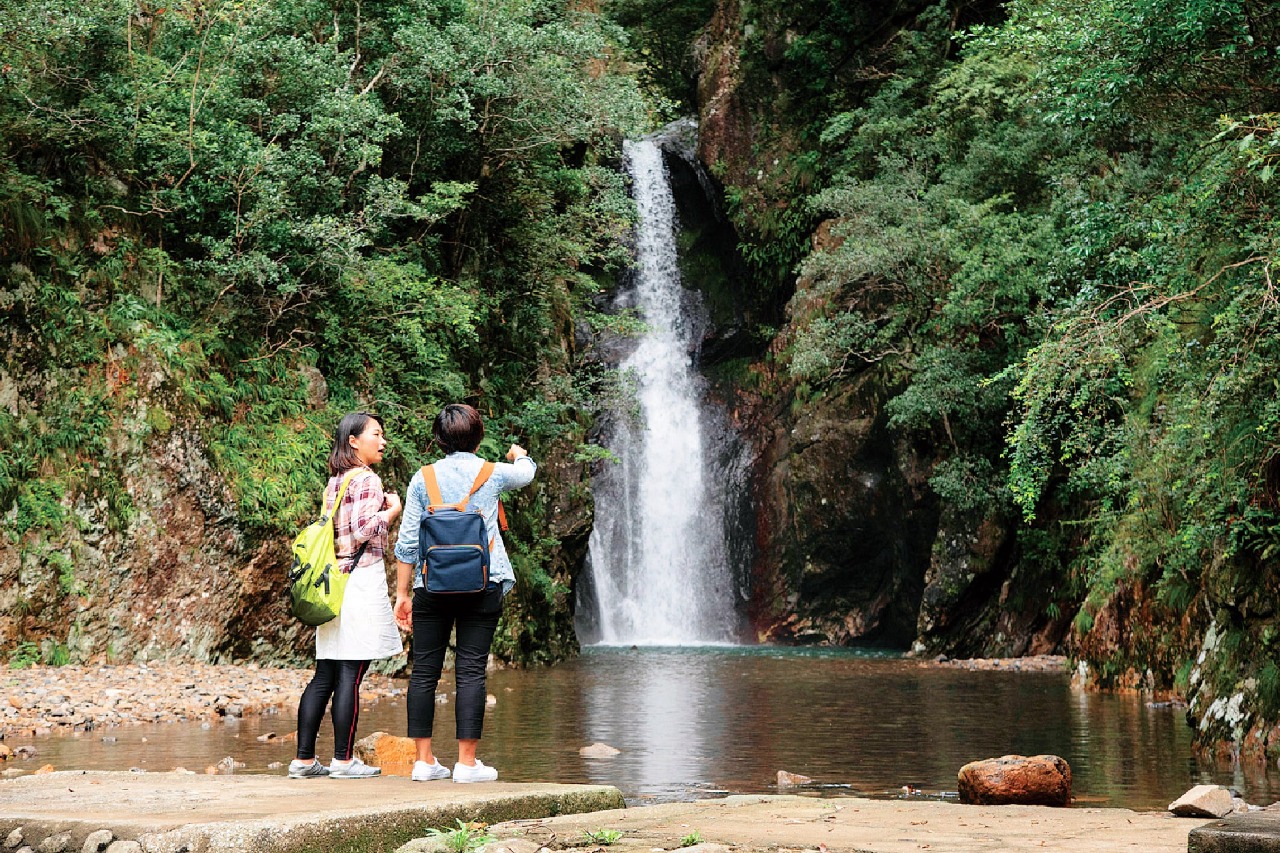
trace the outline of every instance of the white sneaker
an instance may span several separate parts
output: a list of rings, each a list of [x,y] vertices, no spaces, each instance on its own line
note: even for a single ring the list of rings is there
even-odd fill
[[[345,763],[334,760],[329,766],[329,778],[369,778],[379,776],[381,772],[380,768],[367,765],[358,758]]]
[[[478,758],[474,766],[470,766],[460,763],[456,763],[453,770],[453,781],[460,783],[487,782],[494,781],[498,778],[498,771],[494,768],[484,765]]]
[[[420,760],[414,762],[411,779],[414,781],[432,781],[450,778],[450,771],[439,763],[437,758],[432,765]]]

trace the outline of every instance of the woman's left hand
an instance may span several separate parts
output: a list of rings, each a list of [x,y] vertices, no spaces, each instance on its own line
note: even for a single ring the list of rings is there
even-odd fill
[[[386,493],[384,500],[386,509],[388,516],[387,518],[388,524],[392,523],[400,514],[402,510],[402,503],[400,497],[395,493]]]

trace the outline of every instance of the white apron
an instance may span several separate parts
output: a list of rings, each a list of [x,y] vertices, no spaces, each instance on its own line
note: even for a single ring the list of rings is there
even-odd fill
[[[350,574],[339,616],[316,628],[316,658],[338,660],[371,660],[390,657],[401,653],[405,649],[395,622],[389,598],[384,562],[380,560],[370,565],[358,567]]]

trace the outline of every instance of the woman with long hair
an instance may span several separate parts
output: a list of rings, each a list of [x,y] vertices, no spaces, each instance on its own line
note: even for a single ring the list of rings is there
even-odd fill
[[[536,465],[524,449],[513,443],[506,455],[508,463],[495,465],[486,480],[481,471],[488,464],[476,454],[485,432],[480,415],[471,405],[450,403],[440,412],[433,426],[433,436],[446,456],[431,466],[435,489],[445,504],[461,503],[483,514],[485,530],[491,543],[488,585],[481,591],[459,593],[428,592],[420,572],[420,524],[431,503],[422,470],[413,476],[406,494],[406,508],[395,551],[397,559],[396,623],[413,634],[413,667],[408,690],[408,736],[416,740],[416,759],[411,780],[424,782],[452,777],[454,782],[483,782],[497,780],[497,770],[476,758],[486,703],[486,664],[505,596],[516,582],[498,525],[498,499],[502,491],[519,488],[534,480]],[[455,656],[457,762],[451,771],[439,763],[431,747],[436,685],[441,673],[450,633],[456,628]]]
[[[368,412],[348,413],[340,422],[328,463],[330,476],[325,493],[325,510],[334,512],[335,548],[339,570],[350,574],[338,617],[316,628],[316,673],[299,700],[297,758],[289,764],[288,777],[368,778],[379,775],[381,769],[368,766],[353,755],[359,712],[359,688],[372,660],[400,654],[404,649],[389,602],[384,560],[390,526],[401,513],[401,501],[397,494],[385,492],[372,466],[381,462],[386,443],[382,421]],[[316,741],[324,712],[330,701],[334,736],[334,757],[327,767],[315,758]],[[341,505],[331,510],[344,481],[348,480]]]

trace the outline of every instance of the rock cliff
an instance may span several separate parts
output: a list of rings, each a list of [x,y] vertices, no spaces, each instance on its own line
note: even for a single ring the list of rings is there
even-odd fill
[[[1059,648],[1069,626],[1066,619],[1045,614],[1050,602],[1025,562],[1013,525],[997,516],[960,512],[942,505],[927,484],[942,449],[889,428],[884,404],[900,389],[891,369],[869,367],[833,390],[815,394],[777,369],[800,326],[824,298],[792,274],[777,289],[783,298],[769,295],[771,284],[740,264],[730,279],[738,288],[737,326],[773,328],[773,339],[757,339],[750,367],[720,385],[743,433],[754,449],[753,490],[757,503],[750,613],[758,637],[773,641],[843,644],[875,643],[912,648],[919,654],[1000,655],[1043,653]],[[805,104],[787,51],[797,37],[823,25],[814,9],[747,8],[734,0],[721,0],[694,50],[700,62],[698,155],[734,202],[745,242],[778,242],[776,225],[801,193],[804,176],[801,160]],[[856,72],[878,44],[923,6],[901,1],[888,6],[860,4],[843,12],[863,24],[853,28],[845,64],[851,89],[866,83]],[[830,223],[816,223],[802,250],[821,250],[832,244]],[[709,350],[713,362],[719,335],[713,330]]]

